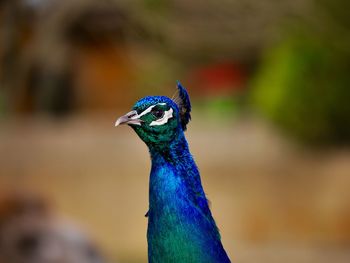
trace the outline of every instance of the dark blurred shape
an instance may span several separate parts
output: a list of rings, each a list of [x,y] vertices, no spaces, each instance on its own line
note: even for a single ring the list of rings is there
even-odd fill
[[[25,257],[33,257],[36,255],[35,254],[39,248],[40,244],[39,239],[40,241],[40,237],[37,233],[33,233],[22,237],[22,238],[18,240],[17,249],[20,255],[22,255]]]
[[[67,29],[66,35],[68,39],[81,44],[95,43],[114,40],[117,41],[124,41],[128,33],[126,32],[130,21],[129,17],[123,10],[116,8],[111,8],[111,4],[103,3],[96,4],[95,8],[88,9],[84,12],[78,13],[76,17],[72,18],[71,25]]]
[[[4,45],[0,45],[0,81],[3,95],[8,111],[23,113],[47,112],[57,116],[66,115],[75,111],[106,110],[115,109],[119,104],[123,104],[126,98],[132,94],[134,67],[130,61],[127,41],[131,35],[141,32],[141,27],[124,7],[115,1],[98,1],[94,0],[80,1],[47,1],[29,2],[17,0],[3,2],[3,10],[0,14],[0,26],[2,30],[0,37]]]
[[[33,194],[11,194],[2,199],[0,203],[0,263],[49,263],[53,262],[68,263],[100,263],[104,262],[100,254],[93,244],[88,240],[86,236],[70,223],[59,220],[52,212],[48,204],[43,197]]]
[[[46,111],[56,116],[61,116],[72,112],[75,106],[76,100],[72,82],[72,77],[70,72],[62,71],[64,72],[56,72],[42,66],[43,65],[33,65],[29,70],[28,75],[27,88],[24,88],[20,100],[19,111],[29,112],[42,111]]]

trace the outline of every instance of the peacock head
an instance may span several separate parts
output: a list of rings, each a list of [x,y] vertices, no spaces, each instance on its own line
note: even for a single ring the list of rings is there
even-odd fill
[[[174,100],[164,96],[150,96],[143,98],[136,103],[130,112],[121,117],[116,121],[115,126],[118,126],[123,124],[127,124],[132,127],[141,139],[149,146],[160,146],[168,144],[176,138],[181,133],[186,130],[186,127],[191,118],[190,114],[191,110],[191,106],[188,94],[184,87],[179,82],[177,83],[178,93],[177,97]]]

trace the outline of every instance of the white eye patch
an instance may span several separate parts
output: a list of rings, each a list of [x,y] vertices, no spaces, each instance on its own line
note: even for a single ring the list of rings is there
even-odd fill
[[[150,125],[151,126],[158,126],[166,124],[170,118],[171,119],[173,116],[173,110],[171,107],[169,110],[164,112],[164,116],[161,118],[157,120],[151,122]]]
[[[133,116],[132,119],[136,119],[141,117],[152,111],[152,109],[158,105],[166,105],[166,103],[158,103],[160,104],[153,105],[149,107],[138,115]]]
[[[173,117],[173,110],[171,107],[169,110],[164,112],[164,116],[161,118],[155,121],[150,122],[150,126],[157,126],[162,125],[167,123],[169,119]],[[136,111],[131,112],[129,113],[134,113],[134,114],[129,118],[133,120],[137,120],[139,119],[143,116],[151,112],[153,108],[157,106],[158,105],[166,105],[166,103],[160,103],[151,106],[139,114],[136,113]],[[135,123],[133,124],[141,125],[141,123]]]

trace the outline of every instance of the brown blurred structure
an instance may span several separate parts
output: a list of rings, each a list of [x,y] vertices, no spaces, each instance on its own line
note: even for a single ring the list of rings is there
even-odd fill
[[[258,61],[261,51],[271,38],[278,36],[278,25],[291,17],[310,17],[310,1],[275,1],[260,3],[254,0],[236,1],[222,1],[219,6],[215,0],[173,1],[71,0],[55,1],[2,0],[0,16],[1,38],[0,51],[0,79],[2,88],[7,90],[6,94],[9,98],[8,108],[12,111],[26,113],[43,111],[59,114],[75,111],[92,111],[109,110],[127,106],[134,100],[140,79],[145,78],[144,87],[159,85],[159,78],[167,72],[164,67],[173,72],[169,75],[172,79],[189,77],[198,91],[205,80],[198,81],[177,69],[176,62],[181,60],[182,67],[195,68],[212,63],[216,64],[222,61],[244,65],[251,71]],[[136,50],[144,48],[149,42],[153,50],[153,63],[146,54]],[[154,62],[159,60],[159,55],[164,60],[159,66],[149,70]],[[139,67],[146,59],[145,72]],[[169,83],[163,79],[160,84]]]
[[[127,36],[133,26],[133,22],[127,12],[114,1],[54,1],[49,4],[39,1],[37,5],[45,5],[31,8],[26,5],[26,1],[4,1],[3,5],[4,9],[0,26],[4,29],[3,36],[4,43],[0,51],[3,55],[1,66],[3,86],[8,89],[11,103],[10,108],[19,112],[26,112],[47,111],[58,114],[69,112],[74,108],[79,111],[109,109],[115,109],[117,105],[122,105],[132,94],[131,88],[133,84],[133,65],[128,57]],[[15,18],[17,23],[12,23]]]
[[[73,225],[58,219],[51,211],[45,199],[35,194],[22,193],[5,195],[2,192],[2,198],[0,201],[0,263],[87,263],[100,263],[105,262],[96,248],[87,238],[84,234]]]

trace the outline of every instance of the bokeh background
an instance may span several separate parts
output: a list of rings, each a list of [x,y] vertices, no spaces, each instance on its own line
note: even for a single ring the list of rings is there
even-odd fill
[[[177,79],[189,90],[193,106],[192,121],[187,132],[191,150],[201,170],[202,180],[227,251],[235,263],[268,262],[294,262],[350,262],[350,2],[345,0],[271,0],[267,1],[249,0],[38,0],[1,0],[0,5],[0,198],[22,191],[41,194],[52,203],[57,214],[75,222],[87,233],[111,262],[147,262],[146,234],[147,220],[144,215],[148,209],[148,180],[150,164],[147,148],[128,127],[113,128],[118,116],[129,111],[134,102],[145,95],[174,95]]]

